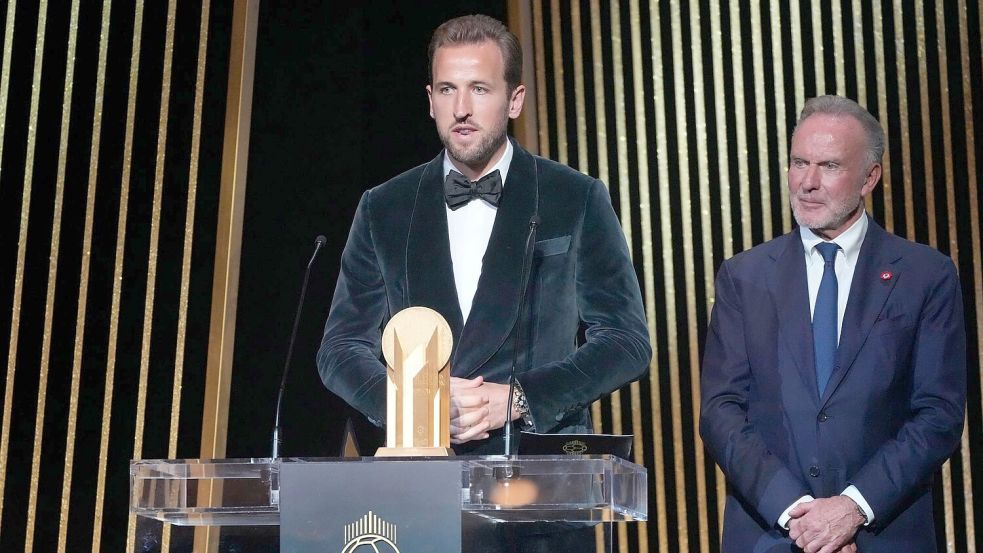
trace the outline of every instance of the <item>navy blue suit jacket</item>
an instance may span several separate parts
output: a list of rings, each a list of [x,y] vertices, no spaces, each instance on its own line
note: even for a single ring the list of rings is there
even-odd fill
[[[935,551],[931,487],[933,475],[956,448],[962,433],[966,390],[966,346],[960,287],[952,260],[935,250],[889,234],[871,220],[860,252],[843,321],[834,372],[822,398],[818,395],[804,254],[798,230],[736,255],[720,267],[703,362],[700,433],[727,478],[728,491],[723,534],[723,552],[798,551],[775,521],[798,498],[808,493],[817,498],[837,495],[850,484],[856,486],[872,508],[876,521],[858,532],[856,542],[862,552]]]
[[[522,264],[530,219],[537,211],[540,219],[524,318],[523,344],[517,365],[517,379],[525,392],[538,432],[590,432],[589,403],[639,377],[647,370],[652,353],[638,283],[622,231],[603,183],[555,162],[531,155],[513,141],[514,153],[483,262],[482,271],[467,324],[463,321],[454,280],[443,191],[443,154],[366,192],[360,202],[344,252],[331,310],[316,361],[325,385],[377,424],[385,424],[385,368],[381,360],[381,330],[393,315],[410,306],[424,306],[436,310],[449,322],[454,340],[450,369],[453,376],[472,378],[480,375],[490,382],[506,383],[512,362]],[[454,446],[458,453],[502,453],[501,431],[494,431],[490,439]],[[578,349],[577,338],[582,324],[586,340]]]

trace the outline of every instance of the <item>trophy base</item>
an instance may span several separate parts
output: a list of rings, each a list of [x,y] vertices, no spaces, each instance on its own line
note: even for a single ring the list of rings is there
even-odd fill
[[[376,457],[441,457],[454,456],[454,452],[451,448],[435,447],[380,447],[375,454]]]

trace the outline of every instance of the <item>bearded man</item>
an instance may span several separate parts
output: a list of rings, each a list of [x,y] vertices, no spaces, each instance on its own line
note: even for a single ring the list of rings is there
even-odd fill
[[[951,259],[935,250],[885,232],[865,211],[865,200],[880,179],[884,139],[880,123],[855,101],[835,96],[823,96],[806,101],[792,138],[788,172],[789,194],[798,229],[735,256],[722,264],[716,279],[716,295],[705,348],[701,381],[701,435],[729,483],[721,550],[727,552],[934,552],[932,477],[958,445],[962,431],[966,393],[966,349],[960,285]]]
[[[379,426],[386,423],[386,368],[380,360],[381,330],[395,313],[412,306],[427,306],[444,316],[452,331],[450,433],[457,454],[502,454],[504,425],[511,424],[549,433],[591,432],[590,403],[646,373],[652,353],[638,283],[621,228],[604,185],[598,180],[528,152],[506,134],[509,120],[520,116],[526,89],[520,82],[522,54],[517,38],[495,19],[479,15],[452,19],[436,29],[430,44],[429,111],[445,149],[432,160],[363,193],[344,252],[332,306],[316,361],[325,385]],[[572,531],[566,546],[552,537],[540,543],[542,551],[593,549],[592,532]],[[531,222],[538,225],[527,289],[521,290],[524,255]],[[507,412],[510,370],[517,346],[516,383],[511,412]],[[537,540],[527,537],[520,541],[529,545]]]

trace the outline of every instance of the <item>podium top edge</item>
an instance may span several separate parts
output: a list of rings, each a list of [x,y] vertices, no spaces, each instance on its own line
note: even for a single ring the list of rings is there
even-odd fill
[[[515,455],[511,456],[499,455],[469,456],[441,457],[354,457],[350,458],[336,457],[284,457],[276,459],[270,458],[231,458],[209,459],[134,459],[129,462],[131,466],[170,464],[194,465],[232,464],[247,465],[273,465],[283,463],[361,462],[399,462],[428,460],[426,461],[466,462],[470,461],[489,462],[530,461],[610,461],[616,464],[635,465],[631,462],[610,454],[602,455]]]

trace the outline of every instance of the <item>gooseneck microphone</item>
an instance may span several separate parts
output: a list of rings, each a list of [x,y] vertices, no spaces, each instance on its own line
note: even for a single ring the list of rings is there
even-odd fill
[[[513,355],[509,378],[509,391],[504,429],[504,454],[507,456],[512,454],[512,424],[511,417],[513,406],[513,399],[516,381],[515,377],[518,354],[522,344],[523,319],[522,315],[528,294],[528,284],[532,265],[537,228],[540,222],[538,215],[533,215],[529,222],[529,228],[523,260],[518,302],[518,308],[515,325],[516,329],[513,346]]]
[[[315,249],[306,267],[288,347],[276,404],[275,421],[272,438],[272,459],[279,459],[281,442],[280,433],[280,419],[284,392],[291,361],[292,355],[306,294],[310,271],[321,248],[327,243],[326,236],[318,235],[315,240]]]

